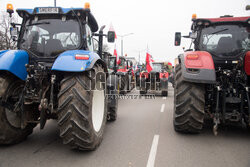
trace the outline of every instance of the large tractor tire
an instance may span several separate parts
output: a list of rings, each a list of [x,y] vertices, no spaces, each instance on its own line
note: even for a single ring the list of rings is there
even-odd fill
[[[95,80],[93,78],[97,73],[104,72],[102,66],[96,65],[91,71],[83,73],[73,74],[72,73],[65,76],[65,78],[61,81],[61,85],[60,92],[58,96],[58,100],[59,105],[58,112],[58,123],[60,131],[60,136],[63,140],[63,143],[70,146],[72,149],[87,150],[95,150],[100,144],[102,140],[107,117],[107,101],[105,97],[105,85],[101,84],[101,82],[97,76]],[[95,91],[95,86],[101,85],[99,89]]]
[[[129,87],[129,79],[128,75],[124,75],[126,76],[122,76],[121,79],[121,86],[120,93],[124,95],[124,94],[128,93]]]
[[[108,87],[107,89],[109,97],[108,100],[108,111],[107,111],[108,113],[107,120],[111,122],[116,121],[117,117],[118,103],[118,97],[117,97],[119,94],[119,81],[117,76],[113,75],[112,75],[108,78],[107,83],[107,87]]]
[[[176,67],[175,83],[174,92],[174,120],[173,122],[175,131],[185,133],[200,133],[203,127],[205,112],[204,114],[205,99],[205,95],[204,85],[200,84],[192,83],[183,81],[183,79],[181,70],[181,66],[178,64]]]
[[[116,103],[115,101],[115,106],[109,106],[108,104],[108,119],[106,119],[110,122],[112,122],[116,121],[117,117],[118,103],[118,98],[115,99]]]
[[[4,145],[15,144],[20,142],[27,138],[27,136],[31,134],[33,131],[34,126],[35,128],[35,124],[27,124],[25,127],[21,128],[21,111],[19,107],[16,112],[15,114],[11,109],[11,108],[0,106],[0,145]],[[4,76],[0,76],[0,96],[2,101],[11,105],[14,106],[18,103],[20,96],[22,93],[24,86],[24,82],[10,75],[2,75]]]

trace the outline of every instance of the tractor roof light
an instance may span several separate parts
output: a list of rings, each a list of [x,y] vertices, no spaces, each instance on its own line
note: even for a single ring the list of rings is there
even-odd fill
[[[7,11],[10,15],[11,18],[12,14],[13,12],[14,14],[14,9],[12,4],[7,4]]]
[[[192,15],[192,20],[195,20],[197,17],[197,15],[195,14]]]
[[[12,4],[7,4],[7,10],[12,10],[13,12],[14,9]]]
[[[84,6],[85,9],[90,9],[90,3],[86,2]]]
[[[195,54],[189,54],[189,56],[188,54],[186,58],[189,60],[197,60],[199,57],[199,55]]]

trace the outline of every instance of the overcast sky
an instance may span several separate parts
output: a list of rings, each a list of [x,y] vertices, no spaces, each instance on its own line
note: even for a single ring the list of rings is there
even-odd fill
[[[156,61],[169,61],[173,62],[175,57],[182,52],[182,48],[184,45],[188,49],[190,42],[188,39],[182,41],[182,45],[178,47],[174,47],[174,33],[177,31],[187,35],[190,30],[191,24],[191,17],[193,13],[197,13],[197,17],[218,17],[223,15],[246,16],[250,16],[250,11],[245,11],[245,7],[248,3],[250,6],[250,0],[152,0],[93,0],[89,0],[86,2],[90,2],[92,12],[98,21],[99,27],[102,25],[107,25],[106,32],[109,28],[111,22],[115,30],[118,35],[122,35],[130,33],[135,33],[124,38],[124,53],[127,53],[129,57],[136,57],[138,60],[139,50],[145,50],[148,46],[151,54]],[[18,8],[31,8],[43,6],[54,6],[54,0],[0,0],[0,10],[5,10],[7,3],[12,3],[15,9]],[[66,7],[84,7],[85,0],[57,0],[57,6]],[[118,36],[117,46],[118,53],[120,53],[120,40]],[[145,61],[145,51],[142,51],[141,56],[141,61]],[[110,52],[113,53],[114,45],[110,45]]]

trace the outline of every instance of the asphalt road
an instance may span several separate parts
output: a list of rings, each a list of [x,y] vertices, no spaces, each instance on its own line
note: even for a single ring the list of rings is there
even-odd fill
[[[51,121],[46,125],[45,130],[41,131],[37,128],[31,136],[25,141],[17,145],[5,147],[0,146],[0,167],[49,167],[124,167],[189,167],[250,167],[250,132],[240,128],[230,128],[219,130],[219,134],[216,138],[213,134],[211,127],[206,127],[200,135],[185,135],[176,133],[173,129],[172,123],[173,107],[173,90],[171,87],[167,98],[157,97],[153,100],[146,99],[128,100],[119,100],[118,121],[107,124],[104,138],[102,143],[96,151],[88,152],[83,152],[71,150],[66,146],[63,145],[59,136],[59,132],[55,121]],[[129,94],[136,94],[135,91]]]

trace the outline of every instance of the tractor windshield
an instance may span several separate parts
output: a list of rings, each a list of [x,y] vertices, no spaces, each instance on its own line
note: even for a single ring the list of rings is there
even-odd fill
[[[163,64],[161,63],[153,63],[153,68],[152,72],[160,72],[162,70],[163,66]]]
[[[125,69],[126,64],[126,60],[124,58],[120,58],[118,62],[118,66],[119,64],[118,68],[121,69]]]
[[[23,37],[21,41],[20,48],[28,50],[32,52],[36,55],[40,57],[54,57],[58,55],[60,53],[66,50],[70,50],[78,48],[80,45],[80,28],[79,23],[75,20],[71,19],[67,20],[57,19],[43,19],[38,21],[32,20],[28,20],[26,23],[24,32]]]
[[[202,29],[200,37],[199,48],[200,50],[204,50],[218,56],[222,55],[223,56],[230,56],[232,57],[240,53],[245,50],[249,50],[250,48],[250,35],[249,33],[250,27],[246,27],[241,25],[220,25],[216,26],[213,26],[205,28]]]

